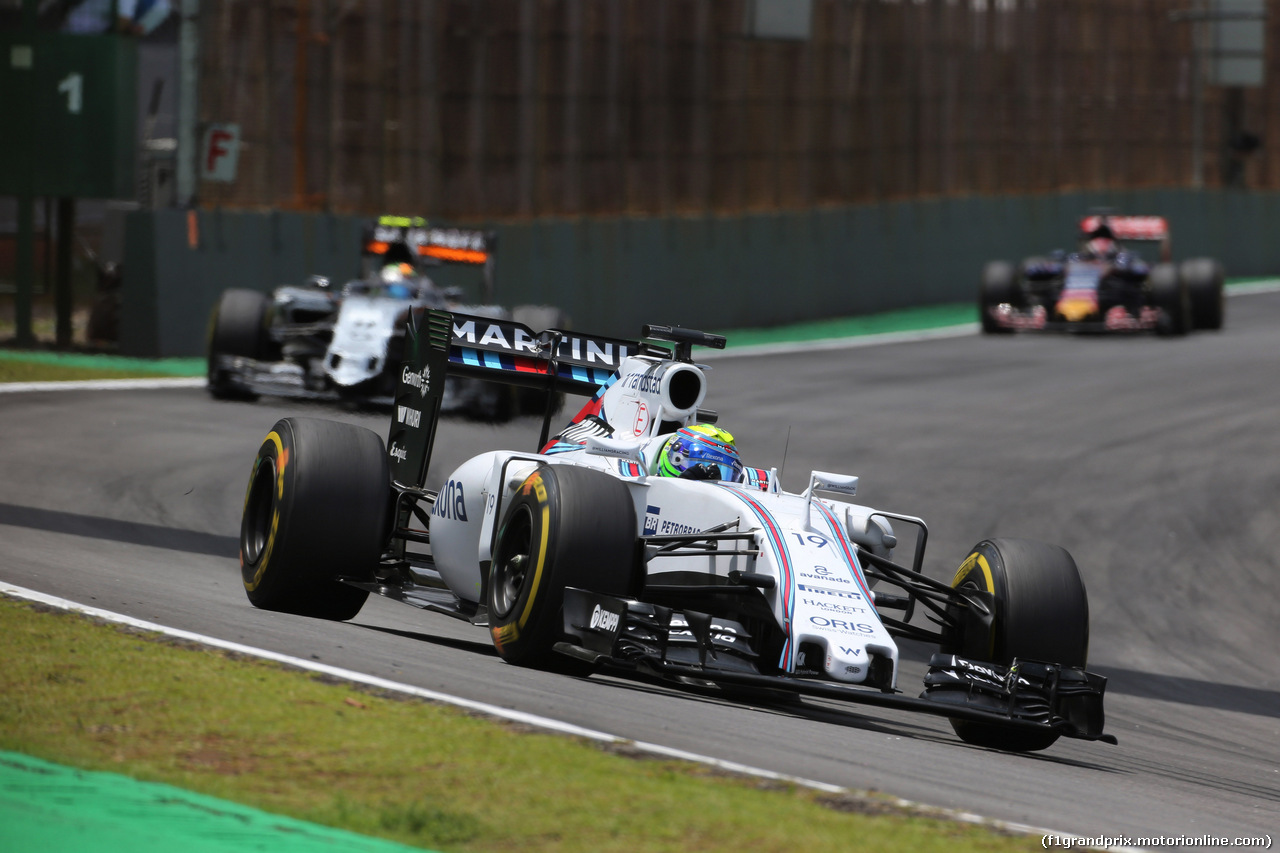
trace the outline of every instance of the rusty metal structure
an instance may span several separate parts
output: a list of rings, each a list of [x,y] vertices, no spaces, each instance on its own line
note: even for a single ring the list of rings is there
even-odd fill
[[[1199,0],[810,0],[806,37],[762,38],[748,26],[752,0],[201,0],[200,122],[238,122],[243,140],[236,182],[200,186],[200,206],[374,212],[403,211],[462,220],[594,215],[677,215],[789,209],[906,198],[1191,186],[1196,179],[1197,114],[1204,144],[1203,185],[1280,189],[1280,75],[1268,73],[1265,86],[1237,89],[1200,85],[1194,27],[1170,14]]]

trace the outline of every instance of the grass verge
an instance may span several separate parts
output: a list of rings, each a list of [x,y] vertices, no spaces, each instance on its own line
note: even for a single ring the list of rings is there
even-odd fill
[[[0,632],[6,639],[6,664],[0,670],[0,748],[64,764],[167,784],[324,825],[441,851],[790,851],[801,849],[980,851],[1025,850],[1030,841],[983,826],[959,823],[905,811],[873,795],[829,795],[793,785],[729,775],[700,765],[629,755],[625,750],[530,730],[431,703],[371,692],[271,663],[192,646],[0,596]]]
[[[164,377],[191,377],[204,375],[206,367],[204,358],[141,359],[107,355],[50,352],[27,350],[0,349],[0,382],[68,381],[74,380],[125,379]]]

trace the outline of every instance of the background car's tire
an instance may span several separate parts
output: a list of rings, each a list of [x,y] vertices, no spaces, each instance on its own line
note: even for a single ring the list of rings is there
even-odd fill
[[[552,651],[562,634],[563,591],[566,585],[618,596],[635,595],[640,571],[634,503],[626,486],[603,472],[571,466],[542,466],[527,478],[509,503],[497,534],[486,595],[491,637],[501,657],[510,663],[543,668],[567,668],[573,661]]]
[[[1173,264],[1161,263],[1152,267],[1148,280],[1149,296],[1151,304],[1160,310],[1160,316],[1157,322],[1156,333],[1165,336],[1183,336],[1189,331],[1191,319],[1191,307],[1189,293],[1185,282],[1179,274],[1177,267]]]
[[[521,305],[514,308],[512,312],[514,320],[526,326],[536,333],[550,329],[568,330],[572,321],[565,312],[553,306],[535,305]],[[546,411],[547,400],[545,391],[527,388],[516,388],[515,411],[516,415],[543,417]],[[557,414],[562,409],[565,398],[563,393],[557,392],[552,395],[552,415]]]
[[[1191,329],[1220,330],[1223,325],[1225,303],[1224,288],[1224,271],[1222,265],[1213,259],[1205,258],[1184,260],[1179,268],[1179,273],[1187,289],[1190,302]]]
[[[244,289],[230,289],[223,293],[210,320],[208,348],[208,391],[217,399],[255,400],[257,395],[231,385],[225,371],[216,367],[217,355],[234,356],[263,360],[269,357],[272,343],[267,332],[268,314],[271,302],[268,296],[260,292]]]
[[[953,578],[953,588],[970,588],[991,593],[996,601],[994,619],[988,632],[956,636],[941,651],[1008,666],[1016,658],[1083,667],[1087,663],[1089,624],[1087,595],[1076,564],[1065,548],[1037,541],[1013,539],[990,539],[976,544]],[[1031,731],[992,724],[952,719],[952,725],[958,736],[967,743],[1011,751],[1032,751],[1047,748],[1059,738],[1056,732]]]
[[[387,459],[381,438],[368,429],[340,422],[309,418],[284,418],[277,422],[260,447],[247,488],[240,537],[241,576],[250,602],[260,608],[337,620],[347,620],[358,614],[369,592],[337,581],[339,577],[372,579],[388,534],[390,491]]]
[[[996,306],[1005,303],[1017,306],[1021,304],[1017,283],[1017,271],[1011,263],[1004,261],[993,261],[986,264],[983,270],[980,286],[979,303],[982,331],[988,334],[1007,333],[1013,331],[999,325],[991,315],[991,309]]]

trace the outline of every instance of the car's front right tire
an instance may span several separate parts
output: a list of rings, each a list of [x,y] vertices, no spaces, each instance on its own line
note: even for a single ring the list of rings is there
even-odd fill
[[[1009,333],[1013,330],[999,324],[993,316],[993,309],[1002,304],[1020,305],[1021,301],[1017,283],[1017,269],[1011,264],[1004,261],[993,261],[985,264],[980,284],[979,303],[981,327],[984,333],[991,334]]]

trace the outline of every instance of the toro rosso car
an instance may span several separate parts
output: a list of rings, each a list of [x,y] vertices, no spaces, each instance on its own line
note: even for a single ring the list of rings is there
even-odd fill
[[[983,270],[979,298],[982,331],[991,334],[1028,330],[1047,330],[1085,332],[1154,332],[1164,335],[1181,335],[1193,329],[1221,329],[1224,320],[1223,271],[1221,264],[1208,258],[1190,259],[1178,264],[1170,263],[1170,232],[1165,218],[1154,216],[1089,215],[1080,221],[1080,246],[1075,252],[1056,251],[1045,257],[1030,257],[1017,266],[1005,261],[989,262]],[[1153,264],[1123,243],[1158,244],[1158,259]]]
[[[637,341],[534,330],[510,321],[429,311],[410,320],[407,355],[388,439],[349,423],[290,417],[276,422],[257,452],[247,489],[241,531],[241,575],[249,601],[258,607],[338,620],[354,618],[371,592],[487,629],[499,656],[512,664],[588,674],[599,669],[702,687],[724,686],[829,698],[945,716],[966,742],[1014,751],[1041,750],[1063,737],[1116,742],[1103,731],[1104,678],[1086,671],[1089,604],[1075,561],[1062,547],[1028,540],[988,539],[978,543],[946,582],[921,571],[928,529],[920,518],[857,504],[857,476],[814,470],[799,494],[781,489],[777,469],[745,468],[724,455],[731,441],[705,407],[707,371],[692,358],[692,346],[724,347],[725,338],[679,328],[646,326]],[[445,476],[438,492],[425,487],[446,376],[489,374],[551,397],[556,392],[591,396],[569,424],[552,436],[549,406],[534,450],[492,450],[473,457]],[[690,456],[679,476],[663,476],[654,459],[694,434],[719,436],[709,456]],[[923,684],[908,687],[900,669],[899,642],[906,638],[936,645]],[[908,561],[898,557],[901,530],[914,534]]]
[[[388,405],[398,382],[404,351],[405,319],[411,311],[432,308],[456,309],[472,315],[516,320],[537,328],[568,325],[563,313],[547,306],[520,306],[511,311],[493,304],[496,235],[481,231],[432,226],[421,218],[384,216],[365,225],[362,246],[362,276],[336,288],[325,277],[313,276],[304,285],[279,287],[270,295],[241,288],[224,292],[210,320],[207,388],[215,398],[252,400],[263,394]],[[459,376],[451,379],[445,390],[444,411],[502,421],[527,409],[531,399],[504,386]],[[481,270],[484,305],[463,305],[461,290],[438,288],[425,271],[438,264],[456,264]]]

